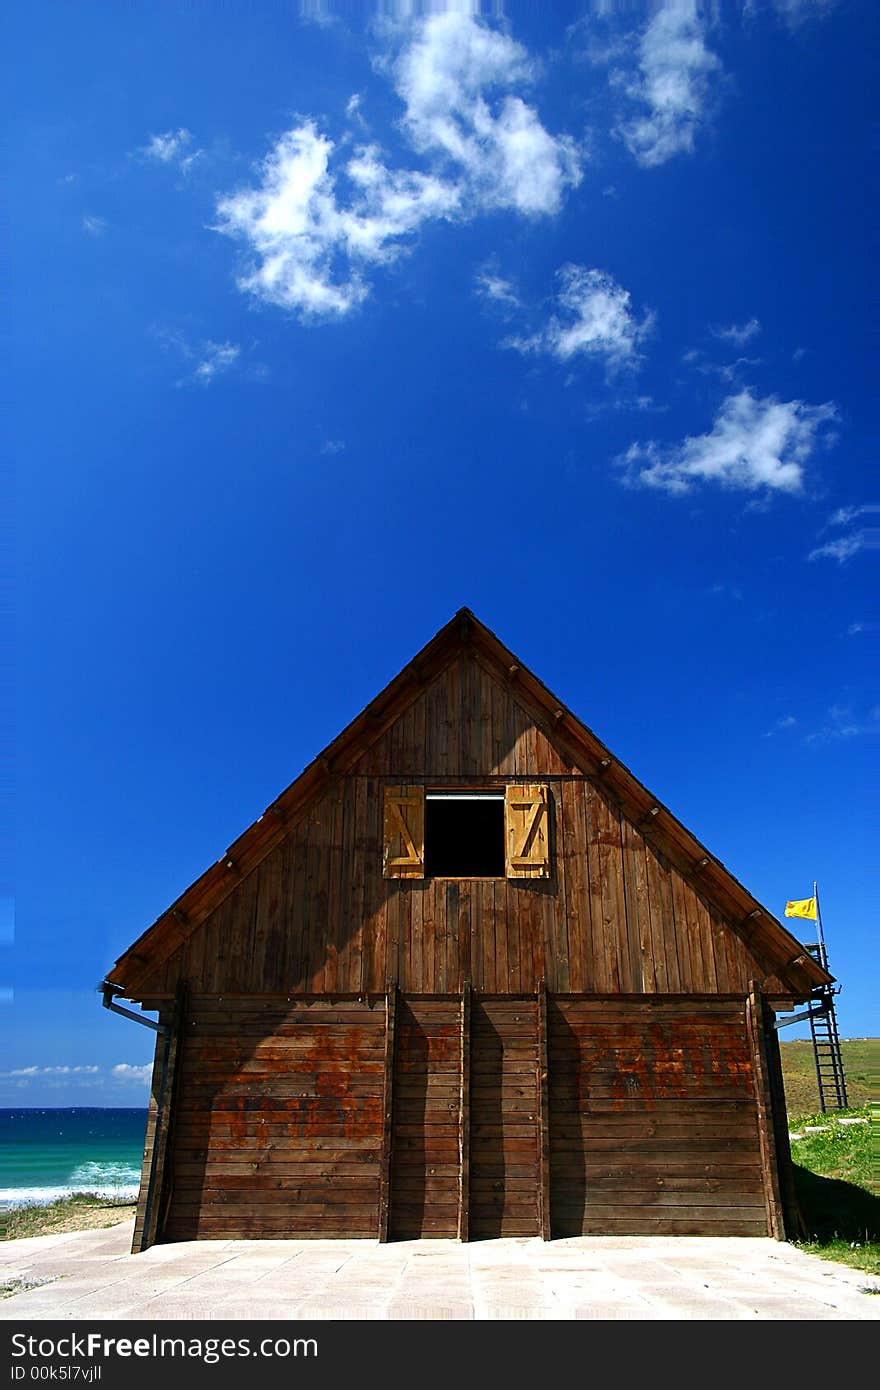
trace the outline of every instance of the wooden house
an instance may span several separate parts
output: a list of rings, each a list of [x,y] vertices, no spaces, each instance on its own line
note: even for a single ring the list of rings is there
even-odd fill
[[[831,980],[807,951],[473,614],[463,609],[116,963],[106,989],[160,1015],[134,1248],[195,1237],[484,1237],[675,1233],[782,1236],[796,1219],[775,1016]]]

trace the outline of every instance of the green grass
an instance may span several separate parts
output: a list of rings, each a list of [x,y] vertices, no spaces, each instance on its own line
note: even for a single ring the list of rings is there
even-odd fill
[[[780,1036],[780,1048],[789,1120],[796,1121],[817,1111],[819,1107],[819,1100],[812,1045],[810,1041],[785,1041],[783,1032]],[[877,1099],[877,1087],[880,1076],[880,1038],[841,1040],[841,1048],[849,1105],[859,1108]]]
[[[135,1210],[131,1199],[116,1199],[97,1196],[93,1194],[78,1193],[49,1203],[31,1204],[11,1208],[3,1214],[0,1230],[0,1239],[7,1240],[111,1225]]]
[[[878,1193],[878,1141],[880,1128],[868,1105],[852,1110],[800,1117],[796,1132],[803,1132],[805,1125],[822,1126],[824,1131],[791,1141],[796,1196],[806,1225],[806,1237],[796,1243],[804,1250],[873,1274],[880,1274],[880,1197]],[[847,1117],[870,1121],[859,1125],[840,1124]]]

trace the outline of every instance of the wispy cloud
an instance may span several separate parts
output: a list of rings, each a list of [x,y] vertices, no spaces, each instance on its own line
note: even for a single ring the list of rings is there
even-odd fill
[[[763,736],[765,738],[770,738],[775,736],[781,732],[785,732],[794,729],[797,725],[798,721],[793,715],[786,715],[778,718],[770,730],[766,731]]]
[[[797,492],[803,486],[804,467],[816,448],[821,428],[836,418],[836,409],[830,402],[816,407],[797,401],[782,402],[771,396],[757,400],[747,389],[725,399],[709,433],[688,437],[680,444],[663,448],[654,441],[633,444],[616,462],[625,467],[628,482],[684,494],[696,484],[712,482],[728,488],[750,491]]]
[[[850,559],[861,551],[867,548],[868,543],[865,532],[859,532],[852,535],[838,538],[811,550],[808,557],[811,560],[826,558],[836,560],[840,565]]]
[[[482,298],[510,308],[516,308],[520,306],[520,299],[511,282],[486,267],[475,275],[475,285],[476,291]]]
[[[346,448],[345,440],[328,438],[324,440],[320,447],[320,454],[327,456],[334,456],[344,452]]]
[[[805,743],[821,743],[842,740],[848,740],[880,733],[880,707],[874,707],[865,714],[860,714],[849,705],[835,704],[828,709],[824,723],[817,729],[806,735]]]
[[[208,341],[202,349],[203,355],[193,372],[193,379],[199,383],[205,385],[209,384],[216,376],[225,372],[235,365],[240,356],[240,347],[227,342],[220,344]]]
[[[707,377],[713,377],[731,385],[741,382],[745,373],[761,365],[762,358],[739,356],[732,362],[719,362],[710,357],[701,348],[691,348],[684,352],[681,360],[685,366]]]
[[[642,106],[642,114],[624,123],[619,130],[628,148],[640,164],[647,167],[657,166],[679,154],[692,152],[697,131],[703,119],[710,75],[721,67],[719,61],[706,45],[705,27],[696,0],[665,0],[642,34],[639,46],[638,75],[624,84],[628,97]]]
[[[525,48],[466,13],[436,14],[412,26],[398,55],[382,63],[404,105],[402,128],[413,149],[427,161],[428,169],[392,168],[378,144],[359,145],[350,154],[350,133],[336,143],[310,118],[282,134],[260,165],[257,185],[222,197],[217,204],[217,230],[243,242],[252,260],[238,285],[258,298],[293,310],[303,319],[342,318],[358,307],[369,293],[368,270],[400,256],[426,221],[465,219],[499,208],[534,216],[556,213],[566,191],[582,177],[577,149],[569,137],[550,135],[531,106],[505,89],[531,81],[533,67]]]
[[[821,18],[835,7],[837,0],[769,0],[770,6],[788,22],[793,28],[814,19]],[[747,15],[760,15],[763,9],[767,8],[768,0],[746,0],[743,11]]]
[[[653,326],[653,317],[649,312],[638,319],[631,306],[631,295],[608,274],[598,269],[569,264],[557,271],[560,287],[556,300],[558,310],[538,332],[530,336],[508,338],[503,345],[521,352],[547,354],[562,362],[567,362],[579,355],[601,359],[612,370],[638,361],[638,347]]]
[[[105,232],[109,224],[105,219],[99,216],[87,215],[83,215],[82,220],[82,224],[83,230],[93,237],[101,237]]]
[[[176,131],[170,130],[160,134],[152,135],[142,152],[148,158],[160,163],[175,166],[186,174],[203,153],[200,149],[192,150],[193,138],[191,132],[185,128],[180,128]]]
[[[809,560],[824,559],[832,559],[842,564],[862,551],[880,548],[880,527],[862,527],[827,541],[811,550],[808,556]],[[839,509],[832,514],[823,530],[842,527],[850,527],[855,522],[866,516],[880,514],[880,505],[870,504],[863,504]]]
[[[149,1083],[152,1073],[152,1064],[136,1065],[121,1063],[113,1066],[111,1070],[113,1077],[122,1082],[141,1085]]]
[[[187,364],[187,375],[176,384],[183,386],[189,384],[208,386],[219,376],[228,372],[239,364],[241,357],[241,347],[230,342],[216,342],[210,339],[194,342],[175,329],[155,328],[151,331],[163,348]]]
[[[710,330],[714,336],[722,340],[729,341],[738,347],[742,347],[761,332],[761,324],[757,318],[753,318],[740,325],[734,324],[723,326],[715,326]]]
[[[92,1076],[100,1073],[100,1067],[96,1065],[81,1065],[77,1066],[63,1065],[38,1066],[34,1065],[0,1072],[0,1078],[37,1079],[55,1077]]]

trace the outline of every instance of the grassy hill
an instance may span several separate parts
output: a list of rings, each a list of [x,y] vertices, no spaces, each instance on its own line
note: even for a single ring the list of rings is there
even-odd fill
[[[779,1039],[789,1121],[794,1122],[804,1117],[813,1115],[820,1109],[812,1045],[810,1041],[786,1041]],[[849,1104],[851,1108],[859,1108],[878,1098],[878,1082],[880,1078],[880,1038],[841,1040],[841,1047]]]

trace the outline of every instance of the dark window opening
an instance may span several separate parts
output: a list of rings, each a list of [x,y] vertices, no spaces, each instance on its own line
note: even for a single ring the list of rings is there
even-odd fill
[[[454,793],[448,794],[428,792],[425,805],[425,876],[458,878],[505,877],[504,815],[504,795]]]

